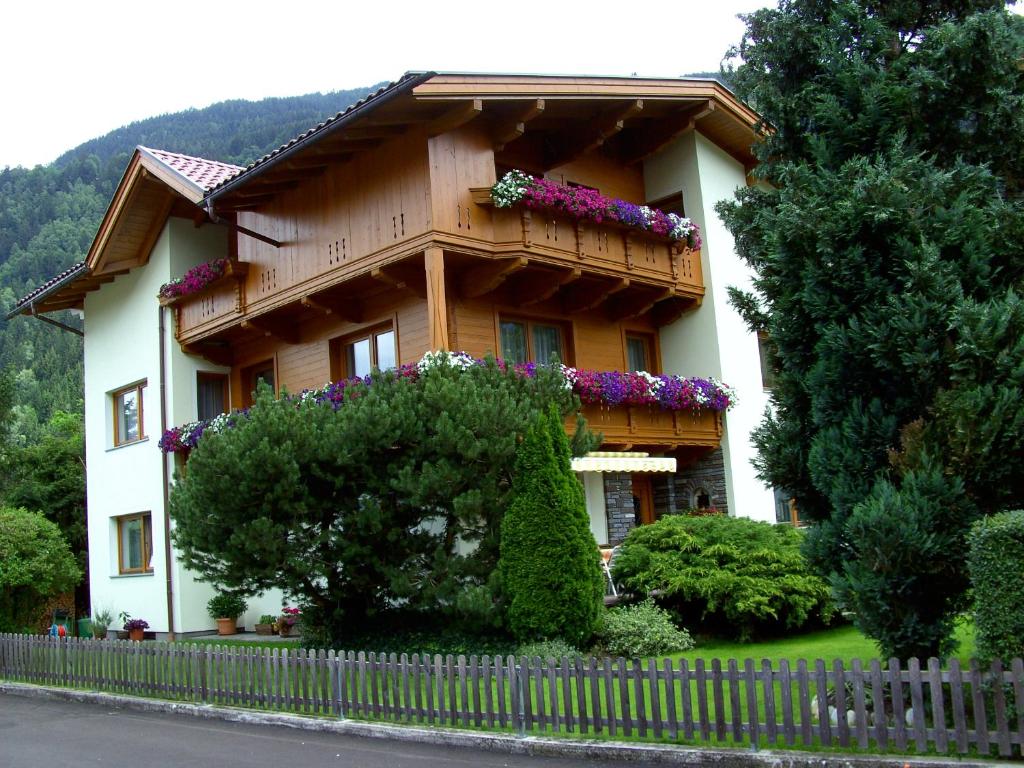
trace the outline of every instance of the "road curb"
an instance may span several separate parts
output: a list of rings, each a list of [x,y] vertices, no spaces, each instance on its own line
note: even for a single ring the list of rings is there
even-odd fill
[[[126,695],[0,681],[0,694],[97,704],[139,711],[157,712],[258,725],[269,725],[371,738],[480,749],[511,754],[652,763],[710,768],[903,768],[986,768],[1017,765],[1011,762],[894,756],[826,754],[788,751],[701,748],[656,744],[641,744],[612,741],[565,739],[473,732],[437,727],[383,724],[247,710],[214,705],[177,702]]]

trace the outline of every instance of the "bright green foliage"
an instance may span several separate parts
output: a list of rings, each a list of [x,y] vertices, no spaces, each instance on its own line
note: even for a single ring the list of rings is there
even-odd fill
[[[688,631],[676,627],[667,611],[657,606],[652,599],[648,598],[638,604],[612,608],[605,615],[599,635],[604,650],[611,656],[630,658],[656,655],[693,649],[694,643]]]
[[[82,576],[66,541],[57,526],[38,513],[18,508],[0,507],[0,631],[16,631],[32,621],[42,601],[73,588]]]
[[[1014,658],[1024,657],[1024,510],[1016,510],[991,516],[974,523],[968,538],[970,547],[968,561],[973,592],[977,651],[979,657],[985,660],[1000,658],[1007,662]]]
[[[794,494],[805,517],[815,522],[808,536],[808,552],[816,569],[829,575],[860,628],[876,640],[885,656],[933,655],[946,647],[953,616],[965,606],[964,534],[975,517],[1024,503],[1024,412],[1019,393],[1023,377],[1020,295],[1024,273],[1024,55],[1024,19],[1007,13],[999,0],[880,4],[849,0],[783,0],[777,9],[750,14],[734,80],[738,95],[752,102],[772,128],[757,147],[760,174],[771,186],[748,188],[719,210],[737,242],[738,252],[756,273],[754,294],[733,293],[734,304],[752,326],[769,333],[778,356],[773,408],[756,434],[761,478]],[[867,524],[887,515],[885,540]],[[943,549],[942,566],[918,554]]]
[[[573,659],[581,655],[578,649],[561,639],[536,641],[520,645],[515,651],[515,657],[539,658],[543,660],[553,659],[559,662],[563,657]]]
[[[757,633],[781,629],[798,629],[814,618],[826,618],[831,615],[828,584],[812,572],[801,552],[802,533],[791,527],[726,516],[689,517],[669,515],[651,525],[638,527],[631,531],[614,562],[614,577],[629,591],[646,596],[657,590],[659,601],[682,616],[684,622],[700,621],[711,631],[747,639]]]
[[[496,569],[500,526],[510,485],[517,440],[535,413],[552,401],[566,414],[574,408],[574,401],[555,376],[542,372],[530,382],[493,364],[457,371],[446,365],[428,369],[417,382],[383,373],[372,386],[356,385],[346,391],[346,403],[337,410],[308,401],[300,407],[261,391],[249,415],[233,429],[206,435],[189,458],[186,476],[178,480],[171,494],[171,513],[175,521],[174,539],[184,562],[220,588],[247,594],[279,586],[302,603],[304,636],[337,646],[367,618],[403,600],[408,608],[462,617],[463,595],[486,584]]]
[[[224,618],[236,619],[246,611],[247,607],[247,602],[242,596],[232,593],[220,592],[210,599],[207,604],[208,613],[213,619]]]
[[[587,642],[596,628],[603,602],[603,582],[599,567],[597,543],[590,531],[582,486],[571,470],[569,445],[557,409],[539,415],[528,431],[517,452],[511,499],[501,527],[501,557],[499,562],[509,627],[519,641],[560,638],[578,647]]]

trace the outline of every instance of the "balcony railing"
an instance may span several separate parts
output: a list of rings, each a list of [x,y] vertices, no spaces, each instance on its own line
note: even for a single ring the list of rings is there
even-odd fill
[[[721,441],[722,431],[722,416],[720,412],[709,410],[692,411],[688,410],[676,411],[665,410],[656,405],[625,405],[613,406],[589,404],[583,406],[582,413],[592,431],[602,433],[604,445],[656,445],[674,448],[687,446],[704,447],[717,447]]]

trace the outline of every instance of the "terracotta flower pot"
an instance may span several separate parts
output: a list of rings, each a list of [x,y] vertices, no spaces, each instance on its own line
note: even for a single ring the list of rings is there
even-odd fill
[[[233,635],[237,633],[237,618],[217,618],[216,621],[219,635]]]
[[[142,641],[144,638],[144,634],[145,630],[141,628],[134,628],[128,631],[129,640],[134,641]]]
[[[293,627],[291,625],[287,624],[283,623],[279,623],[279,635],[282,637],[286,637],[291,636]]]

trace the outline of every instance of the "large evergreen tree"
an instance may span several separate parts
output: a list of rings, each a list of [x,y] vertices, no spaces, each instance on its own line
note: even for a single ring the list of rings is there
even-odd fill
[[[250,593],[280,587],[304,603],[304,635],[316,642],[338,643],[366,618],[396,605],[467,619],[466,611],[481,608],[480,601],[466,600],[467,592],[487,589],[497,564],[500,526],[510,486],[516,444],[534,415],[553,402],[564,415],[579,405],[557,371],[542,369],[530,380],[494,363],[462,367],[442,360],[422,370],[417,381],[391,373],[377,375],[372,384],[350,383],[337,410],[308,398],[299,407],[290,399],[274,401],[266,387],[234,428],[203,436],[171,493],[170,510],[176,525],[172,536],[185,564],[219,587]],[[493,614],[490,598],[484,607]]]
[[[964,534],[973,518],[1022,502],[1024,467],[1024,418],[1019,396],[1024,380],[1020,292],[1024,273],[1024,20],[1007,12],[1000,0],[865,2],[859,0],[782,0],[777,8],[750,14],[733,79],[737,93],[760,111],[765,121],[757,174],[767,183],[739,191],[736,201],[719,208],[742,256],[756,273],[756,294],[732,296],[751,326],[770,333],[779,371],[771,412],[755,436],[762,479],[792,492],[813,526],[807,548],[819,570],[830,575],[843,603],[887,655],[924,656],[949,650],[953,616],[965,606]]]

